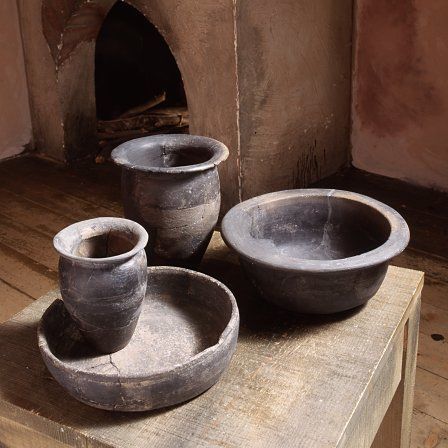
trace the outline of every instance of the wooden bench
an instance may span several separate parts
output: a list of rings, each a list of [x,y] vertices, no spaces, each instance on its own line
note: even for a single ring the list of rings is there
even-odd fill
[[[0,445],[19,448],[82,447],[121,447],[130,448],[153,447],[357,447],[404,447],[409,446],[421,291],[424,279],[421,272],[391,267],[379,292],[363,308],[333,316],[294,316],[261,301],[256,297],[240,270],[237,261],[216,233],[201,269],[225,282],[234,292],[239,304],[241,316],[241,330],[237,350],[228,370],[214,387],[190,402],[169,409],[137,414],[112,413],[91,408],[74,400],[53,379],[42,362],[36,343],[36,328],[43,311],[58,295],[57,291],[49,293],[0,326]]]

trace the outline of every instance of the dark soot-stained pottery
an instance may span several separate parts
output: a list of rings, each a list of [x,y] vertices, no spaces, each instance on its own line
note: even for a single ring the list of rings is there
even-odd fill
[[[238,204],[227,213],[222,222],[222,234],[226,244],[236,251],[248,276],[264,298],[285,308],[304,313],[332,313],[353,308],[364,303],[372,297],[379,288],[385,276],[389,261],[404,250],[409,240],[409,230],[405,221],[396,211],[384,204],[363,195],[343,191],[323,189],[304,189],[277,192],[263,195]]]
[[[138,222],[146,228],[150,236],[147,250],[149,263],[159,265],[172,265],[188,267],[196,267],[200,262],[209,242],[218,218],[220,207],[220,184],[217,165],[228,157],[228,150],[225,145],[211,138],[189,135],[159,135],[132,140],[121,145],[112,152],[113,161],[123,167],[122,176],[122,192],[125,216]]]
[[[139,317],[147,283],[147,265],[145,249],[148,239],[148,235],[144,228],[135,222],[122,218],[102,217],[76,223],[64,229],[54,237],[54,246],[60,255],[59,266],[59,284],[64,304],[86,339],[101,353],[112,353],[121,349],[127,345],[133,334]]]
[[[204,274],[177,267],[150,267],[148,271],[148,284],[142,312],[133,338],[124,349],[111,355],[95,355],[85,343],[76,326],[60,300],[54,301],[44,314],[39,325],[38,334],[39,347],[45,363],[53,376],[72,396],[88,405],[107,410],[126,411],[143,411],[172,405],[191,399],[212,386],[219,378],[229,363],[236,346],[239,326],[239,313],[234,297],[228,288],[218,281]]]

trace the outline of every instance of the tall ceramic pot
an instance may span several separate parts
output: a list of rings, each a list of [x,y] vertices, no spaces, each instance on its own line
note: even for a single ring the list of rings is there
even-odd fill
[[[200,262],[209,242],[218,219],[220,207],[220,184],[217,165],[228,157],[228,148],[222,143],[207,137],[177,134],[146,137],[132,140],[117,147],[111,154],[115,163],[122,166],[122,192],[125,216],[139,223],[148,231],[150,238],[147,248],[148,258],[151,264],[196,267]]]
[[[61,294],[66,308],[86,339],[101,353],[113,353],[126,346],[130,340],[137,324],[146,290],[147,280],[147,265],[145,247],[148,240],[148,235],[144,228],[137,223],[123,218],[101,217],[76,223],[60,231],[54,238],[54,246],[60,256],[59,265],[59,282]]]

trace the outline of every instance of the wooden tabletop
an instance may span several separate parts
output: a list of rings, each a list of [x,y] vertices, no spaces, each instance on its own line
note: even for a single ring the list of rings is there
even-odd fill
[[[214,387],[190,402],[168,409],[136,414],[114,413],[90,408],[67,395],[45,368],[37,347],[36,328],[42,313],[59,294],[52,292],[41,298],[10,320],[0,326],[0,442],[8,446],[32,446],[16,444],[19,439],[33,443],[32,447],[133,447],[314,447],[365,446],[361,443],[353,445],[353,437],[367,427],[373,433],[365,437],[371,442],[400,380],[403,340],[398,337],[403,331],[412,305],[420,293],[423,281],[422,272],[390,267],[380,291],[363,308],[333,316],[294,316],[257,299],[240,270],[235,256],[224,246],[219,234],[215,234],[202,266],[203,271],[223,281],[235,293],[241,313],[241,326],[238,346],[229,368]],[[372,408],[372,400],[383,399]],[[401,350],[393,349],[401,343]]]

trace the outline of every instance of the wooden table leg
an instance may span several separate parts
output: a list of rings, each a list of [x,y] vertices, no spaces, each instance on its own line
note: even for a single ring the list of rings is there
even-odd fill
[[[410,446],[411,434],[411,424],[413,407],[414,391],[417,356],[418,337],[420,316],[420,305],[421,301],[419,295],[414,302],[404,330],[404,349],[403,356],[402,377],[386,414],[373,442],[372,447],[377,448],[407,448]]]

